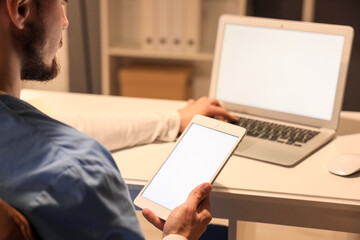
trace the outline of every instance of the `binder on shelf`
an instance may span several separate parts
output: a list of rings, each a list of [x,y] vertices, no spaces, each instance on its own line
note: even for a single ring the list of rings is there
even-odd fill
[[[178,52],[184,51],[184,47],[185,39],[184,35],[185,33],[185,23],[184,25],[185,17],[185,8],[184,10],[186,0],[169,0],[170,13],[170,17],[169,21],[170,25],[170,46],[169,48],[171,51]]]
[[[169,50],[170,35],[169,30],[170,30],[169,19],[169,0],[155,0],[155,29],[156,35],[155,50],[165,51]]]
[[[119,70],[118,76],[120,88],[120,95],[125,96],[138,97],[153,98],[179,100],[185,100],[191,97],[191,81],[193,72],[193,68],[188,65],[175,65],[143,64],[138,63],[125,67],[124,67]]]
[[[185,44],[185,51],[188,52],[194,53],[199,51],[200,41],[200,36],[201,14],[201,0],[184,0],[185,6],[184,11],[185,15],[184,19],[185,19],[184,23],[185,27],[184,35],[185,41],[184,46]]]
[[[193,53],[198,52],[200,43],[201,6],[201,0],[141,0],[142,21],[142,49],[147,50],[155,50],[167,52],[189,52]]]
[[[141,3],[141,25],[142,23],[141,30],[141,43],[142,49],[147,50],[154,50],[155,43],[156,39],[155,34],[155,1],[157,0],[142,0]]]

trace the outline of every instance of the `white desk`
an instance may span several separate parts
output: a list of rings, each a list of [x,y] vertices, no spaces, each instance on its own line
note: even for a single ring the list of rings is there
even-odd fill
[[[337,154],[349,152],[360,154],[360,113],[348,112],[342,112],[338,135],[336,139],[293,168],[287,168],[235,156],[231,158],[215,182],[212,197],[212,209],[215,217],[230,219],[229,226],[229,239],[236,239],[236,220],[251,221],[314,228],[360,233],[360,174],[344,178],[333,175],[328,172],[327,167],[329,160]],[[173,109],[183,106],[185,102],[138,99],[119,97],[33,91],[27,90],[22,92],[22,99],[42,99],[50,109],[62,112],[89,112],[98,111],[99,114],[114,111],[122,113],[153,109]],[[127,149],[112,153],[125,181],[129,184],[130,189],[139,190],[153,174],[163,161],[166,154],[173,143],[156,143]]]

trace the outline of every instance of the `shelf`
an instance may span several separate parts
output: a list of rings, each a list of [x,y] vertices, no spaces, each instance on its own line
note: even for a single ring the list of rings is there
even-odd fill
[[[142,20],[144,3],[159,3],[158,0],[105,0],[100,2],[101,18],[102,64],[102,94],[119,94],[118,89],[118,70],[122,67],[137,61],[156,62],[166,63],[168,61],[177,62],[181,63],[186,62],[194,67],[194,71],[193,82],[195,91],[193,95],[197,97],[201,93],[207,92],[210,77],[217,30],[218,20],[221,15],[225,13],[230,14],[245,14],[247,0],[199,0],[199,12],[194,8],[199,16],[192,16],[194,24],[198,21],[199,25],[198,33],[199,35],[198,44],[195,49],[186,49],[186,51],[181,51],[178,49],[149,47],[143,44],[144,24]],[[195,2],[195,0],[187,0],[185,1]]]
[[[133,49],[117,47],[110,47],[109,49],[109,53],[111,56],[124,57],[144,58],[163,59],[183,60],[198,61],[206,61],[211,62],[213,59],[213,54],[211,53],[204,53],[206,52],[200,53],[195,53],[173,52],[169,52],[153,51],[138,49]]]

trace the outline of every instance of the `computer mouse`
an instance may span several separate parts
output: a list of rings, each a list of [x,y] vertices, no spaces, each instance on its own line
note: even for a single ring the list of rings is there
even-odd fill
[[[329,172],[341,176],[347,176],[355,173],[359,171],[360,171],[360,154],[356,154],[348,153],[346,154],[341,154],[337,156],[330,160],[329,165]]]

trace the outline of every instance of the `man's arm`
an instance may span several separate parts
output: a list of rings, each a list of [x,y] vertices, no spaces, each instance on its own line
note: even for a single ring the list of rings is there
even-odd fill
[[[157,111],[145,112],[134,114],[111,114],[107,115],[89,114],[84,114],[80,113],[75,115],[68,115],[51,113],[50,115],[56,119],[65,123],[98,140],[111,151],[137,145],[151,143],[156,140],[165,141],[174,141],[178,135],[183,131],[194,116],[198,114],[225,120],[234,121],[238,119],[232,115],[220,106],[219,102],[215,99],[206,97],[202,97],[196,101],[191,99],[185,107],[177,110],[169,111]]]
[[[210,193],[213,187],[208,183],[203,183],[197,187],[190,193],[186,202],[173,210],[170,214],[166,222],[158,217],[152,212],[148,209],[144,209],[143,212],[144,217],[157,228],[163,231],[163,239],[170,239],[171,235],[179,235],[184,237],[189,240],[194,240],[198,239],[205,230],[212,218],[210,207]]]
[[[102,143],[108,150],[112,151],[132,146],[151,143],[156,140],[163,141],[174,141],[178,135],[180,124],[180,117],[177,111],[173,110],[174,111],[153,111],[129,114],[119,114],[115,113],[104,115],[99,115],[95,113],[91,114],[85,114],[81,113],[68,115],[60,114],[51,116],[60,121],[65,123],[90,136]]]

